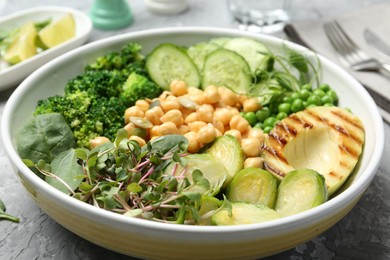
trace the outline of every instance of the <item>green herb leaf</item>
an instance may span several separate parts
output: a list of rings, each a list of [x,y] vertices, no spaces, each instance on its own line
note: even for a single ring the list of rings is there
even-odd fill
[[[0,220],[8,220],[14,222],[19,222],[19,218],[13,216],[6,213],[5,214],[6,209],[5,205],[1,199],[0,200]]]
[[[52,174],[47,175],[45,179],[47,183],[61,191],[67,194],[71,193],[82,183],[84,173],[82,167],[77,162],[76,150],[72,148],[59,154],[57,157],[55,157],[51,164]]]

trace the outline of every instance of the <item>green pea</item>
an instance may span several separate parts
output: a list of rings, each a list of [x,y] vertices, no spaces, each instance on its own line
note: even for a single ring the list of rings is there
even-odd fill
[[[279,104],[278,108],[278,112],[283,112],[287,114],[290,114],[291,112],[291,104],[289,103],[283,103]]]
[[[320,89],[325,92],[329,91],[330,89],[330,88],[329,84],[324,83],[320,85],[319,88]]]
[[[306,89],[303,89],[299,91],[300,99],[304,100],[308,100],[307,99],[311,94],[311,92],[310,91]]]
[[[284,98],[283,96],[282,102],[285,103],[291,103],[292,101],[292,100],[291,96],[285,96]]]
[[[300,111],[304,109],[303,101],[300,99],[296,99],[292,102],[291,106],[291,110],[292,112],[296,112]]]
[[[297,92],[293,92],[291,95],[291,99],[294,100],[300,98],[300,94]]]
[[[323,106],[332,107],[335,105],[332,103],[324,103]]]
[[[281,120],[287,117],[289,115],[285,112],[280,112],[276,115],[276,119],[279,120]]]
[[[275,123],[277,120],[275,117],[268,117],[263,123],[264,129],[268,126],[273,127]]]
[[[253,112],[247,112],[249,113],[245,113],[244,117],[252,127],[253,126],[257,123],[257,118],[255,113]]]
[[[270,111],[267,107],[263,107],[263,108],[255,112],[256,116],[256,117],[259,122],[262,122],[270,116]]]
[[[254,128],[263,129],[263,123],[259,122],[258,122],[253,126]]]
[[[303,90],[303,89],[311,91],[312,90],[312,86],[309,84],[305,84],[301,86],[300,89]]]
[[[337,93],[335,91],[331,90],[330,90],[326,92],[327,95],[332,97],[335,103],[337,103],[338,99]]]
[[[321,98],[319,96],[315,95],[311,95],[307,100],[307,102],[308,106],[312,104],[318,106],[322,105],[321,104]]]
[[[328,103],[333,104],[334,102],[333,97],[329,95],[326,95],[322,97],[321,100],[322,104]]]
[[[264,126],[263,132],[268,134],[269,133],[272,131],[273,127],[271,126],[266,126],[265,128]]]
[[[323,97],[325,94],[325,92],[323,90],[319,89],[315,89],[313,92],[313,94],[319,96],[319,97]]]

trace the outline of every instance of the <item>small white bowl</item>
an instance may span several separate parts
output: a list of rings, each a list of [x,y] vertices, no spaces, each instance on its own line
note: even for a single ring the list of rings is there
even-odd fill
[[[15,86],[19,83],[35,70],[54,58],[85,43],[92,29],[92,23],[89,17],[85,14],[74,9],[62,7],[47,6],[28,9],[0,18],[0,27],[2,31],[10,31],[30,21],[37,22],[44,21],[50,18],[55,19],[60,17],[68,13],[72,13],[74,17],[76,25],[76,35],[71,39],[59,45],[41,52],[34,56],[20,63],[10,66],[6,66],[4,63],[0,65],[0,90]]]
[[[85,65],[106,52],[119,50],[127,42],[139,42],[143,47],[144,53],[148,53],[160,43],[169,42],[186,46],[218,37],[251,37],[261,41],[274,51],[278,51],[283,45],[308,55],[313,61],[317,57],[304,48],[287,41],[268,36],[218,28],[191,28],[181,27],[142,31],[117,36],[91,43],[61,56],[43,66],[27,78],[13,93],[4,109],[1,127],[1,133],[5,149],[22,183],[36,202],[49,216],[68,229],[89,241],[118,252],[147,259],[256,259],[284,251],[319,235],[344,217],[356,204],[374,177],[384,149],[384,131],[382,119],[374,102],[365,89],[350,75],[338,66],[321,56],[318,57],[322,64],[321,73],[323,82],[329,83],[339,96],[340,106],[349,108],[362,120],[365,130],[366,138],[362,156],[353,177],[348,180],[341,193],[318,207],[295,215],[268,222],[233,226],[193,226],[162,223],[128,217],[100,209],[68,196],[46,183],[36,175],[23,163],[16,150],[14,142],[15,135],[23,124],[31,117],[38,100],[57,94],[61,94],[67,81],[82,72]]]

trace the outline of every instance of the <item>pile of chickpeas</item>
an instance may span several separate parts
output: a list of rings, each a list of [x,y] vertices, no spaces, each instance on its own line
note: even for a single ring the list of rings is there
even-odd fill
[[[242,111],[246,113],[259,110],[261,106],[256,98],[251,98],[244,95],[240,95],[225,87],[208,86],[204,91],[198,88],[192,87],[188,87],[184,81],[175,80],[170,83],[170,91],[164,91],[159,97],[152,100],[148,99],[138,100],[135,105],[126,109],[124,117],[126,124],[124,128],[129,132],[129,139],[137,141],[142,147],[149,141],[161,136],[172,134],[180,134],[187,138],[189,143],[188,152],[192,153],[196,153],[205,145],[214,141],[218,136],[225,135],[230,135],[236,138],[241,145],[243,151],[246,157],[244,167],[262,167],[263,160],[260,156],[260,151],[264,138],[264,134],[262,130],[258,128],[252,128],[248,122],[240,113]]]

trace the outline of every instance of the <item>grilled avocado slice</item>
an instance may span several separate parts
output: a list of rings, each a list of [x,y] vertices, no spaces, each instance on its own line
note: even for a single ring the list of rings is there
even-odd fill
[[[292,114],[279,122],[265,139],[262,149],[262,155],[264,159],[264,168],[281,180],[285,177],[287,173],[296,169],[301,169],[305,168],[315,170],[324,176],[329,195],[330,196],[336,192],[345,181],[354,169],[362,152],[365,139],[365,133],[363,125],[359,118],[351,113],[347,110],[339,107],[330,107],[321,106],[317,107],[312,107],[302,111]]]

